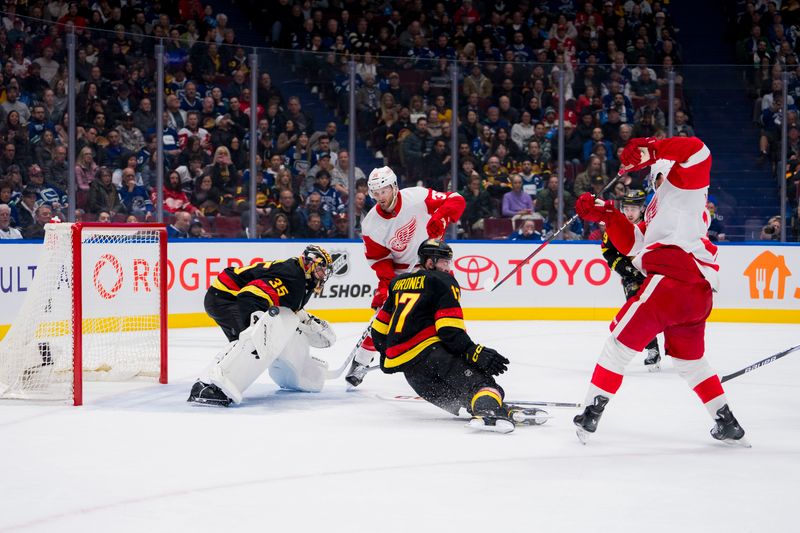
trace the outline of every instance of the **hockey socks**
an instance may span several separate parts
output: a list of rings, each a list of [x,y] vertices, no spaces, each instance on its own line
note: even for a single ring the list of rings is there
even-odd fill
[[[503,403],[502,395],[501,391],[493,387],[484,387],[479,390],[473,395],[470,406],[470,410],[473,415],[467,426],[479,430],[503,433],[511,433],[514,429],[515,425]]]

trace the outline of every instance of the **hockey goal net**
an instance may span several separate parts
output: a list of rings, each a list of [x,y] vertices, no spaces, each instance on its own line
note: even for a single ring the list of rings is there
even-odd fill
[[[0,398],[43,400],[60,400],[82,405],[82,380],[120,381],[140,377],[158,378],[161,383],[167,383],[167,334],[166,231],[162,224],[55,223],[46,225],[44,242],[32,285],[12,325],[0,343]]]

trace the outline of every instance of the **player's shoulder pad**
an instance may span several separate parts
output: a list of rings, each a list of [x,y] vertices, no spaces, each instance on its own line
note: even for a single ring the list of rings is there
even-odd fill
[[[426,271],[438,282],[442,284],[446,288],[454,287],[460,290],[460,286],[457,280],[453,274],[447,273],[435,270]]]

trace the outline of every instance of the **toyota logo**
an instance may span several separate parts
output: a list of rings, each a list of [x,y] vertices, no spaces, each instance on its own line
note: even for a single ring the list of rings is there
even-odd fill
[[[466,286],[462,286],[462,290],[478,291],[483,290],[486,283],[486,279],[490,277],[492,284],[499,278],[499,268],[492,260],[484,256],[472,255],[459,257],[455,260],[454,265],[455,269],[466,274]]]

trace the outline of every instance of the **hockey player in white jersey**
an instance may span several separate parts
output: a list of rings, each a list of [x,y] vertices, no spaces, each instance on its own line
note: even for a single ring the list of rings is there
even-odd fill
[[[591,379],[583,412],[573,419],[582,443],[594,432],[605,409],[622,384],[624,368],[659,333],[664,333],[665,349],[679,375],[686,380],[716,422],[710,433],[716,440],[747,445],[742,428],[732,413],[719,378],[704,356],[705,322],[712,309],[712,292],[719,287],[717,248],[706,236],[710,218],[706,208],[712,159],[709,148],[697,137],[675,137],[662,140],[651,138],[632,139],[621,155],[624,170],[631,171],[650,166],[650,182],[655,188],[655,195],[646,209],[644,221],[634,224],[615,208],[612,202],[594,198],[589,192],[582,195],[576,203],[576,211],[584,220],[605,222],[608,237],[622,254],[633,257],[633,265],[646,276],[635,296],[629,298],[610,325],[611,334],[602,349]]]
[[[378,277],[378,285],[371,304],[372,309],[381,308],[388,294],[389,282],[397,275],[412,271],[417,264],[417,251],[420,245],[429,238],[443,238],[448,223],[457,223],[466,205],[464,198],[456,193],[445,193],[422,187],[398,188],[396,174],[387,166],[372,170],[368,179],[369,194],[377,201],[376,206],[367,214],[362,223],[362,238],[364,242],[366,259]],[[362,382],[367,366],[377,355],[372,340],[368,335],[358,349],[346,379],[353,386],[357,386]]]

